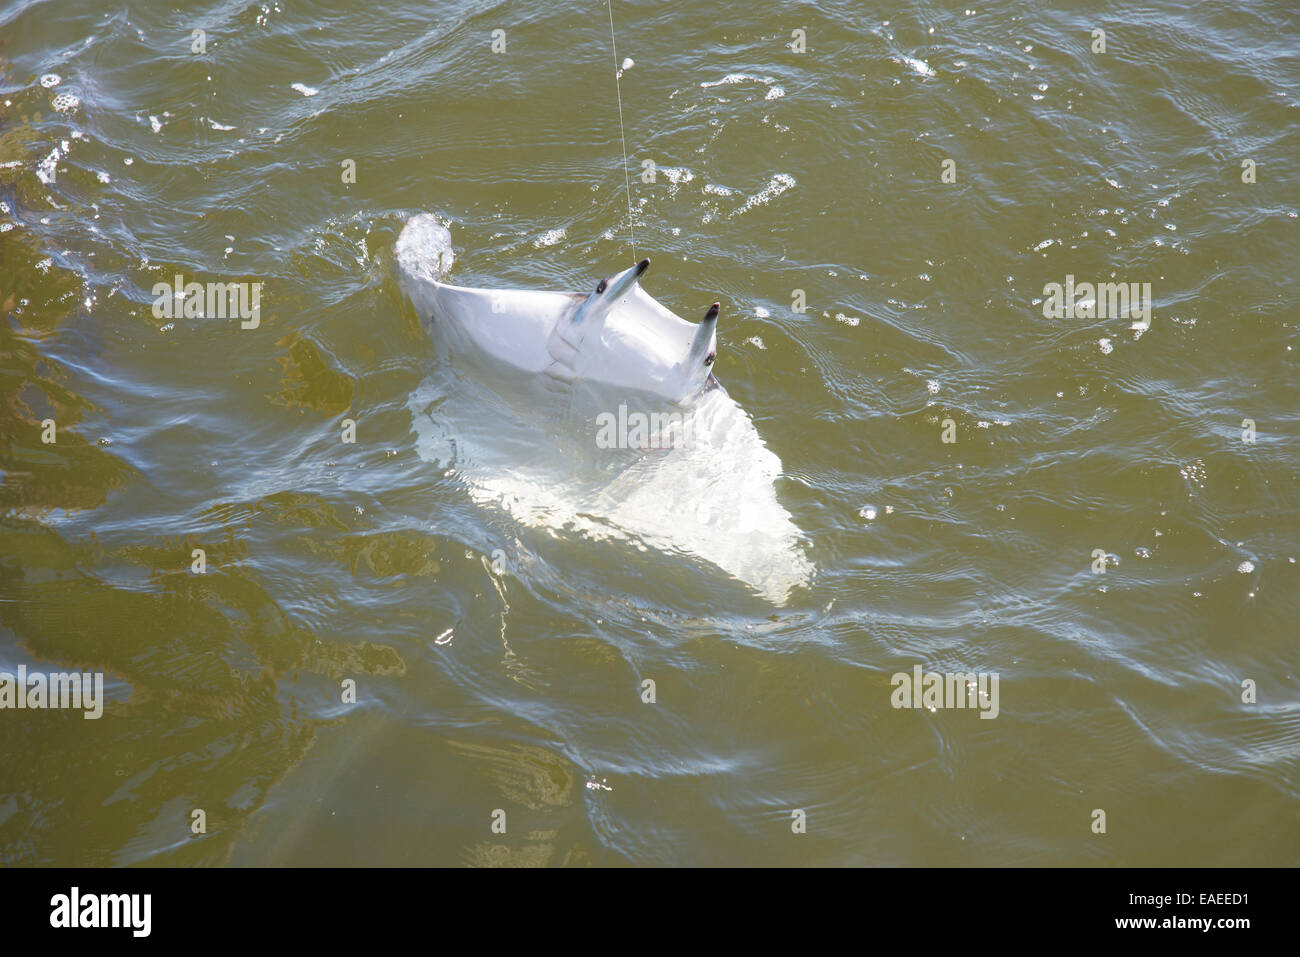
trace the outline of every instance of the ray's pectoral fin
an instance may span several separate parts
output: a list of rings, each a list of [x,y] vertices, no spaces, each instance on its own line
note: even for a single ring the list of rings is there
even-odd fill
[[[557,323],[546,344],[550,360],[543,374],[546,388],[551,391],[562,391],[570,387],[577,376],[577,357],[584,341],[589,336],[599,334],[606,319],[615,306],[631,292],[651,264],[647,257],[627,270],[601,280],[574,312],[570,321]]]
[[[686,395],[691,395],[704,388],[710,378],[716,357],[716,330],[720,304],[715,302],[709,309],[704,318],[697,326],[688,353],[682,364],[683,370],[680,381],[684,382]]]
[[[575,316],[575,323],[584,322],[588,319],[607,314],[610,307],[629,292],[639,281],[650,265],[650,260],[645,258],[629,269],[601,280],[598,284],[590,301],[592,308]]]
[[[716,357],[716,351],[714,338],[721,303],[714,302],[701,322],[697,327],[689,354],[688,363],[692,365],[699,364],[711,367]]]

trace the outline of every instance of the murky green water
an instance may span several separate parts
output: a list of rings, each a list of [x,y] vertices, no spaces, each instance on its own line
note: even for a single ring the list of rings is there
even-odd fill
[[[412,402],[440,371],[430,340],[398,287],[392,247],[407,217],[428,210],[452,223],[460,284],[581,290],[632,261],[607,8],[599,3],[104,4],[9,2],[0,11],[0,509],[0,670],[105,672],[105,713],[0,710],[0,855],[10,864],[1295,864],[1300,853],[1299,402],[1293,286],[1300,252],[1300,18],[1285,0],[1220,5],[820,4],[615,4],[638,250],[655,261],[645,288],[691,322],[721,300],[717,374],[785,468],[775,487],[816,574],[780,605],[695,555],[526,520],[473,496],[454,455],[422,447]],[[923,671],[999,675],[998,714],[891,707],[892,675]],[[153,316],[154,283],[263,282],[260,321]],[[1044,286],[1075,281],[1151,284],[1151,319],[1044,316]],[[414,406],[437,421],[443,393]]]

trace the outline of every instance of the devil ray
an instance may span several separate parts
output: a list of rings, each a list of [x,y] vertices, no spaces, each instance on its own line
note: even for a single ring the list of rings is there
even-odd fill
[[[801,549],[802,536],[774,492],[782,463],[763,443],[747,415],[711,374],[716,352],[717,303],[697,325],[681,319],[639,287],[648,259],[601,282],[589,293],[458,287],[445,281],[454,261],[450,232],[436,217],[423,213],[408,220],[394,249],[402,285],[442,360],[409,401],[419,453],[430,462],[451,463],[476,503],[503,509],[521,524],[555,533],[576,532],[594,539],[617,540],[702,559],[735,577],[775,604],[785,604],[793,587],[806,584],[814,570]],[[655,436],[641,448],[601,448],[598,425],[622,408],[686,423],[686,441]]]

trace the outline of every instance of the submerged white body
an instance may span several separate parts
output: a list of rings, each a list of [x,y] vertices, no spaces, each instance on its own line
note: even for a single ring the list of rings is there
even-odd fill
[[[574,532],[593,539],[617,540],[695,556],[728,572],[774,603],[784,604],[792,588],[808,582],[813,570],[800,548],[801,534],[775,496],[774,482],[781,472],[781,461],[764,445],[748,416],[709,375],[715,345],[713,320],[698,325],[682,320],[639,288],[630,269],[607,281],[609,295],[602,300],[587,294],[466,288],[443,282],[453,260],[449,230],[430,215],[412,217],[397,240],[396,253],[402,285],[441,352],[468,375],[456,381],[440,370],[412,396],[410,404],[419,455],[443,466],[451,464],[476,501],[501,507],[521,524],[560,536]],[[667,450],[603,452],[597,448],[590,413],[615,409],[619,403],[635,408],[673,408],[690,418],[690,442]],[[597,402],[578,415],[549,415],[546,411],[569,410],[578,394]]]

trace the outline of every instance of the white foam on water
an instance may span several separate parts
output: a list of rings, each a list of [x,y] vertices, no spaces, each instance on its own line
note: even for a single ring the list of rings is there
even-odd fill
[[[306,85],[300,82],[291,83],[291,88],[305,97],[315,96],[319,93],[318,89]]]
[[[758,76],[746,73],[731,73],[718,80],[701,82],[700,86],[707,89],[744,83],[760,83],[768,87],[764,100],[772,100],[785,96],[785,90],[779,84],[775,77],[767,76]]]
[[[755,82],[770,86],[778,83],[774,77],[761,77],[745,73],[734,73],[725,75],[721,80],[700,82],[700,87],[709,88],[746,82]]]
[[[751,197],[739,208],[731,213],[732,217],[740,215],[758,206],[767,204],[780,195],[796,185],[795,179],[788,174],[778,173],[772,177],[767,186]]]
[[[899,58],[899,61],[920,75],[929,77],[933,77],[937,75],[933,69],[925,61],[905,55]]]
[[[47,185],[55,184],[57,176],[57,163],[62,158],[62,154],[57,144],[54,149],[42,160],[38,164],[36,168],[36,175],[41,182]]]
[[[534,241],[534,245],[539,248],[547,247],[556,245],[565,239],[567,235],[565,228],[559,228],[550,230],[544,233]]]
[[[657,172],[664,176],[670,183],[666,194],[671,197],[675,195],[680,190],[681,186],[694,180],[695,174],[687,168],[665,167],[659,167]]]

